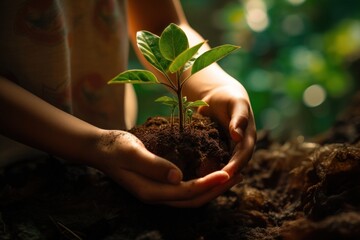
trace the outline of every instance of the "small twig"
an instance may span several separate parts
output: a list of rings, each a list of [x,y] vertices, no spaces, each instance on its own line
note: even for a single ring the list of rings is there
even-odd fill
[[[4,222],[2,217],[2,213],[0,211],[0,222],[3,226],[3,232],[6,233],[6,226],[5,222]]]
[[[62,235],[63,234],[66,238],[71,239],[81,240],[83,239],[74,232],[70,229],[60,222],[59,221],[55,221],[53,217],[49,216],[49,217],[58,229]]]

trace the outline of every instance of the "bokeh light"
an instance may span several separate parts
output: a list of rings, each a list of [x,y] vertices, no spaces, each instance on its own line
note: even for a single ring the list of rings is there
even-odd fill
[[[283,31],[289,35],[294,36],[301,34],[304,30],[304,25],[303,20],[299,14],[292,14],[285,17],[282,23],[282,27]]]
[[[306,1],[304,0],[288,0],[289,3],[293,5],[299,5],[304,3]]]
[[[265,30],[268,27],[269,23],[266,6],[265,3],[261,0],[249,0],[245,2],[246,15],[246,19],[247,23],[252,30],[256,32],[260,32]]]
[[[310,86],[304,91],[303,98],[303,103],[309,107],[316,107],[323,103],[325,101],[326,97],[326,93],[323,87],[319,85],[315,84]]]

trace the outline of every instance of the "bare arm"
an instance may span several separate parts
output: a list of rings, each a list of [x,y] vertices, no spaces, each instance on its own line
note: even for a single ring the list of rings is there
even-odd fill
[[[188,38],[190,47],[204,41],[204,38],[195,31],[189,24],[186,19],[182,8],[178,0],[157,0],[153,1],[139,0],[133,0],[128,2],[129,26],[129,35],[133,45],[136,46],[136,32],[142,30],[146,30],[154,33],[160,35],[164,28],[170,23],[174,23],[180,26],[185,32]],[[184,94],[191,99],[201,99],[212,89],[228,84],[238,88],[242,88],[242,92],[247,99],[248,97],[246,92],[239,83],[220,68],[218,64],[213,64],[194,75],[185,85]],[[135,50],[138,54],[140,61],[148,68],[152,68],[140,53],[136,47]],[[210,49],[209,44],[205,44],[200,50],[203,52]]]
[[[225,127],[229,129],[229,134],[232,140],[237,142],[232,159],[228,165],[224,168],[231,176],[245,165],[252,155],[253,150],[256,138],[256,130],[252,111],[249,98],[247,93],[243,86],[235,79],[228,74],[217,64],[212,64],[203,70],[197,73],[188,80],[184,86],[183,92],[190,100],[201,99],[209,103],[210,107],[204,107],[199,109],[200,112],[216,119]],[[178,24],[185,32],[189,40],[190,47],[205,40],[188,24],[188,23],[178,0],[157,0],[153,1],[141,0],[132,0],[128,2],[129,24],[130,22],[129,34],[134,46],[136,44],[136,32],[140,30],[147,30],[156,34],[160,34],[165,27],[171,23]],[[150,69],[152,68],[139,53],[139,58],[146,67]],[[200,51],[205,51],[210,48],[206,44]]]
[[[0,107],[1,111],[0,126],[0,132],[5,135],[18,141],[28,145],[61,157],[72,162],[86,164],[97,168],[115,177],[119,178],[114,170],[123,168],[129,170],[142,173],[146,176],[162,181],[168,181],[168,173],[170,169],[178,169],[173,165],[165,160],[158,158],[146,150],[141,142],[135,137],[127,132],[116,130],[106,130],[98,128],[71,115],[53,106],[24,89],[8,80],[0,76]],[[147,167],[154,168],[153,171],[146,171]]]
[[[89,147],[96,145],[102,133],[101,130],[67,113],[60,110],[29,92],[19,86],[4,78],[0,77],[0,107],[3,117],[0,118],[0,129],[1,133],[21,142],[36,148],[58,155],[67,159],[79,160],[84,159],[91,161]]]

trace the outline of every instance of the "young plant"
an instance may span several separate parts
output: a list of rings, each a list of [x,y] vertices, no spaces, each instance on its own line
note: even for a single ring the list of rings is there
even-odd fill
[[[180,27],[172,23],[165,28],[160,37],[148,31],[139,31],[136,36],[137,40],[137,45],[141,53],[150,64],[163,75],[164,79],[161,83],[151,71],[137,69],[124,71],[108,82],[109,84],[118,83],[130,83],[134,84],[143,83],[150,83],[163,84],[175,94],[176,98],[165,96],[155,100],[171,107],[171,120],[173,124],[174,112],[178,108],[179,126],[180,132],[182,132],[186,121],[184,116],[188,115],[191,120],[191,108],[209,105],[200,99],[193,102],[187,101],[187,98],[182,96],[182,90],[188,79],[196,73],[213,63],[219,60],[239,48],[238,46],[226,44],[211,49],[201,54],[198,54],[199,49],[206,41],[199,43],[193,47],[189,47],[188,39],[185,33]],[[185,75],[184,73],[188,70],[190,71]]]

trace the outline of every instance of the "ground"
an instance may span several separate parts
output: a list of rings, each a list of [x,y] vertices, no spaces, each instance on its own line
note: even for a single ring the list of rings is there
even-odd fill
[[[192,209],[180,209],[163,206],[149,205],[140,202],[98,171],[82,166],[64,165],[54,158],[35,159],[13,165],[1,170],[0,179],[0,239],[136,239],[140,240],[181,239],[192,240],[225,239],[360,239],[360,95],[358,94],[351,105],[339,118],[334,127],[325,134],[311,140],[305,140],[300,136],[282,143],[271,140],[266,132],[259,132],[259,138],[254,156],[244,171],[244,181],[203,207]]]

